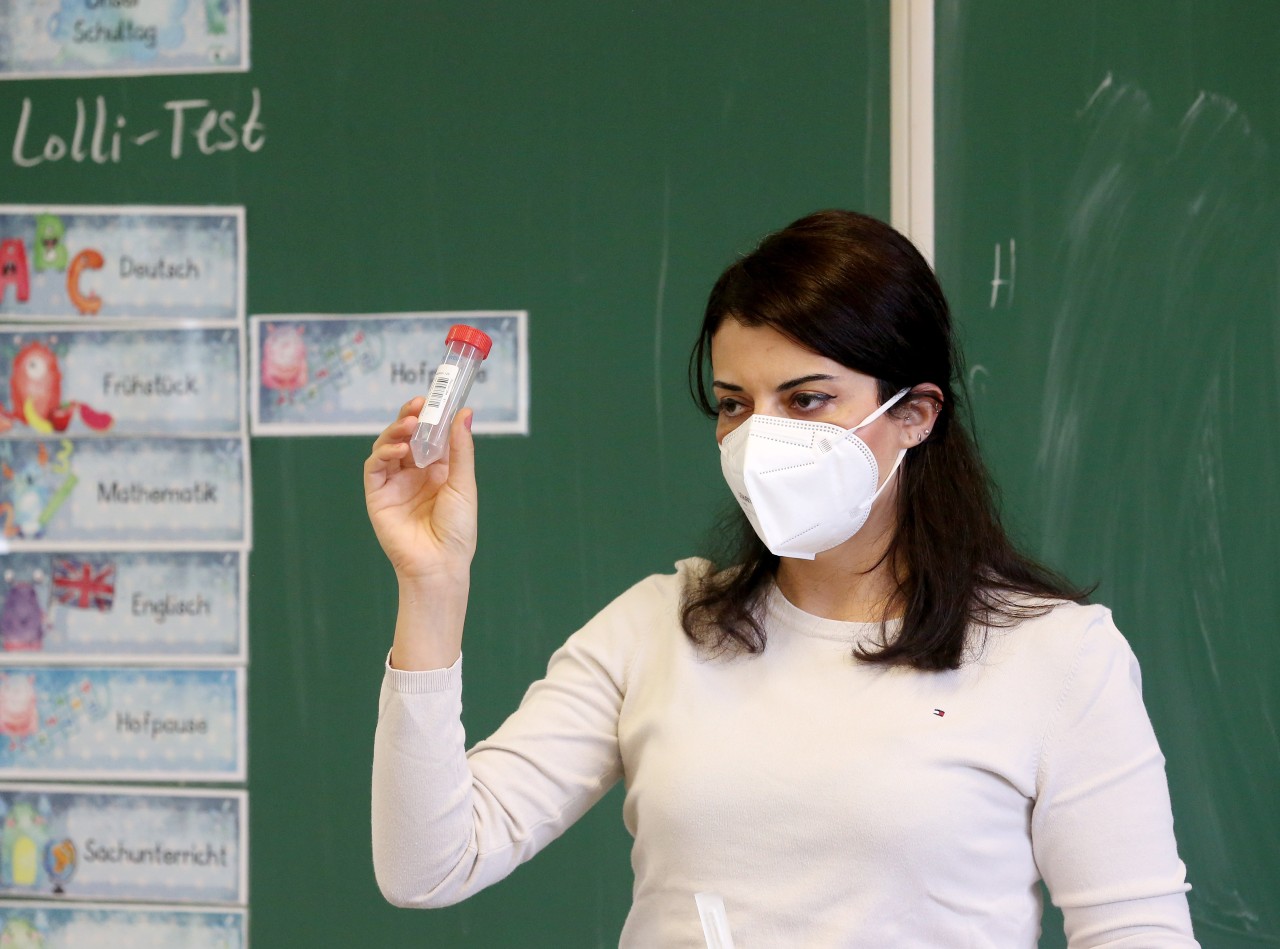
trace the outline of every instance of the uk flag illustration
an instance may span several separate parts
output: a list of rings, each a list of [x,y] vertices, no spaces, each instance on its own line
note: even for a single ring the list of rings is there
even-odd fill
[[[116,566],[111,562],[95,563],[69,558],[59,558],[54,561],[52,571],[53,594],[60,604],[81,609],[96,609],[103,612],[111,611],[114,602]]]

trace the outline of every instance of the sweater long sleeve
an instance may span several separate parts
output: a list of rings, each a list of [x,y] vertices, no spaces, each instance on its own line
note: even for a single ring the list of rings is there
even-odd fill
[[[434,907],[455,903],[501,879],[559,835],[612,787],[621,774],[617,730],[629,652],[637,638],[620,635],[630,613],[624,596],[553,654],[546,677],[530,686],[518,710],[494,734],[466,753],[462,723],[461,658],[450,669],[413,673],[387,668],[381,693],[374,753],[372,801],[374,866],[379,885],[386,899],[399,906]]]
[[[651,577],[627,591],[567,641],[506,723],[467,752],[461,723],[461,665],[428,673],[385,672],[372,771],[374,868],[384,895],[399,906],[438,906],[455,902],[504,877],[562,832],[625,774],[623,819],[633,838],[634,898],[619,944],[630,947],[702,947],[704,942],[693,894],[706,891],[722,896],[739,949],[792,946],[906,946],[1035,947],[1039,930],[1039,879],[1063,909],[1071,947],[1195,947],[1187,911],[1185,869],[1177,856],[1162,758],[1141,700],[1136,661],[1105,608],[1063,604],[1011,628],[987,630],[962,668],[941,674],[874,666],[853,659],[853,646],[880,634],[878,625],[834,622],[803,614],[774,591],[766,607],[767,648],[761,656],[707,656],[679,628],[679,596],[694,562],[682,562],[674,575]]]
[[[1184,869],[1177,855],[1163,758],[1142,703],[1140,670],[1131,649],[1105,616],[1092,623],[1081,640],[1041,748],[1031,829],[1037,863],[1056,905],[1063,910],[1069,947],[1129,947],[1194,945],[1185,896]]]

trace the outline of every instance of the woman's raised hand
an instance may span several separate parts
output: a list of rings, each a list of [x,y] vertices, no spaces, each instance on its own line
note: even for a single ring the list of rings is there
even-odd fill
[[[477,537],[477,493],[474,468],[474,445],[470,431],[472,412],[464,408],[453,420],[446,456],[423,469],[417,468],[412,459],[409,442],[415,430],[424,399],[419,396],[402,406],[397,419],[379,435],[363,468],[367,512],[378,540],[403,584],[456,580],[468,573]]]

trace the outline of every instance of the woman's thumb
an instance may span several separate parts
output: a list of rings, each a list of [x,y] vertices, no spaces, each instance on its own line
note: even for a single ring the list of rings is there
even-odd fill
[[[464,408],[458,412],[452,424],[450,432],[448,461],[449,469],[447,481],[450,487],[470,497],[474,497],[476,493],[474,463],[475,459],[474,442],[471,431],[474,414],[471,409]]]

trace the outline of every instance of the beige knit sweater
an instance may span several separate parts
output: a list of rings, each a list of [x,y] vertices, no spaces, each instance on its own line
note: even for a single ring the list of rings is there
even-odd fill
[[[398,905],[428,907],[452,904],[501,879],[566,829],[622,777],[627,782],[623,818],[633,837],[634,901],[619,942],[627,947],[704,947],[694,893],[721,895],[738,949],[765,947],[1035,947],[1039,929],[1041,876],[1064,913],[1071,947],[1195,947],[1186,902],[1185,868],[1177,856],[1163,760],[1141,699],[1137,662],[1104,607],[1063,604],[1014,628],[989,630],[981,649],[957,671],[933,673],[868,665],[851,658],[853,643],[879,633],[876,625],[829,621],[803,613],[774,591],[767,605],[768,646],[761,656],[708,658],[693,647],[679,626],[678,605],[685,577],[702,563],[684,560],[673,575],[652,576],[627,591],[566,642],[505,724],[466,753],[461,723],[461,665],[430,672],[386,671],[375,743],[372,816],[375,872],[385,897]]]

